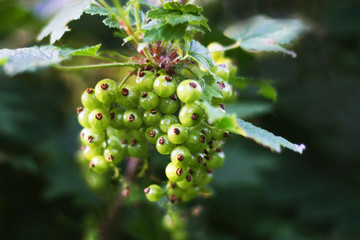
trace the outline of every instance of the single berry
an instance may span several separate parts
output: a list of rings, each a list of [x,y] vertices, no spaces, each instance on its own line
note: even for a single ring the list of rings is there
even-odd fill
[[[155,109],[159,104],[159,97],[153,92],[142,92],[139,98],[139,103],[140,107],[146,110],[148,110]]]
[[[201,122],[203,114],[203,110],[198,106],[195,104],[186,104],[180,109],[179,114],[179,119],[181,123],[182,124],[187,127],[190,127],[195,125]]]
[[[179,107],[179,101],[174,93],[173,95],[168,98],[160,98],[159,105],[158,104],[158,109],[164,114],[171,114],[177,111]]]
[[[175,93],[177,84],[176,85],[176,80],[169,76],[163,75],[161,75],[155,79],[153,86],[153,88],[155,92],[159,97],[163,98],[167,98],[174,94]]]
[[[160,127],[161,131],[167,133],[167,132],[171,125],[176,124],[174,123],[179,123],[179,121],[177,117],[173,115],[165,115],[161,118],[160,123]]]
[[[147,128],[145,132],[145,137],[149,143],[156,144],[157,141],[159,136],[163,134],[159,128],[157,127],[152,127],[154,126]]]
[[[194,153],[199,153],[203,151],[206,147],[206,138],[204,134],[197,130],[191,130],[189,133],[187,141],[185,142],[185,146],[188,147],[189,150]]]
[[[103,143],[105,140],[105,135],[104,131],[99,130],[95,129],[87,129],[83,137],[85,141],[84,143],[88,146],[92,147],[95,146],[100,147]]]
[[[151,126],[159,125],[161,119],[161,115],[160,111],[157,110],[159,109],[151,109],[153,110],[148,110],[144,112],[143,116],[143,120],[146,125]]]
[[[106,130],[109,125],[111,120],[110,115],[105,109],[95,109],[91,111],[88,117],[89,125],[90,123],[91,128],[99,130]]]
[[[189,187],[185,189],[184,188],[184,193],[182,194],[181,199],[184,202],[186,202],[191,200],[197,197],[199,193],[199,189],[196,187]]]
[[[85,145],[83,149],[83,154],[86,159],[90,160],[94,157],[102,154],[102,151],[100,147],[93,146],[91,147]]]
[[[198,174],[199,175],[194,176],[194,184],[199,185],[197,186],[202,186],[206,185],[212,180],[213,176],[212,172],[209,172],[205,170],[201,170]]]
[[[104,149],[104,156],[106,160],[115,164],[117,164],[121,162],[125,156],[126,152],[125,150],[120,148],[121,147],[110,146]]]
[[[93,157],[89,165],[95,172],[100,173],[105,173],[109,168],[109,162],[102,156],[96,156],[94,157]]]
[[[130,137],[131,139],[135,139],[139,141],[144,141],[144,137],[146,129],[146,126],[142,126],[138,129],[131,129],[130,132]]]
[[[176,183],[177,185],[178,186],[183,189],[186,189],[192,186],[193,184],[193,179],[190,175],[186,175],[184,179],[183,180]]]
[[[177,166],[182,167],[188,165],[189,162],[191,161],[192,157],[190,150],[187,147],[183,146],[178,146],[172,150],[170,157],[172,162]]]
[[[136,85],[140,91],[150,91],[153,89],[153,85],[156,77],[154,73],[150,71],[142,71],[144,72],[140,72],[136,78]]]
[[[134,139],[130,141],[130,142],[127,146],[127,148],[129,156],[137,157],[139,158],[145,156],[147,153],[147,143],[142,141],[139,141]]]
[[[177,167],[176,165],[171,162],[166,166],[165,173],[168,179],[173,182],[178,182],[184,179],[185,177],[185,170],[182,168]]]
[[[90,112],[85,108],[80,107],[78,108],[77,109],[78,117],[78,121],[81,126],[85,128],[89,128],[91,127],[89,123],[88,117]]]
[[[156,144],[156,148],[159,153],[163,155],[167,155],[170,154],[175,147],[176,145],[172,143],[168,140],[168,136],[166,135],[162,135],[157,139]]]
[[[137,87],[133,85],[125,85],[121,87],[120,87],[118,91],[117,98],[117,103],[121,106],[125,107],[126,108],[133,108],[138,106],[138,102],[140,95],[140,93]]]
[[[203,91],[200,85],[197,81],[193,80],[185,80],[180,83],[177,88],[177,94],[180,100],[185,103],[193,103],[201,98],[202,94],[202,90]]]
[[[108,104],[104,104],[101,102],[96,98],[94,89],[91,88],[87,88],[83,93],[81,97],[81,101],[83,106],[89,110],[92,110],[98,108],[103,108],[107,109],[108,108]]]
[[[218,128],[214,128],[212,131],[213,138],[216,140],[222,141],[223,140],[224,140],[229,137],[229,132],[226,131]]]
[[[220,151],[221,152],[216,151],[215,152],[211,154],[209,160],[208,159],[207,164],[208,168],[213,169],[217,169],[223,166],[225,160],[225,156],[224,152]]]
[[[226,67],[225,65],[221,64],[217,65],[216,65],[211,68],[211,70],[214,74],[222,79],[222,80],[227,81],[229,78],[229,71]]]
[[[103,103],[108,104],[110,104],[116,101],[116,99],[118,92],[118,87],[116,82],[110,79],[103,79],[96,84],[95,89],[95,95],[97,99]]]
[[[123,122],[126,127],[135,129],[139,129],[141,126],[143,122],[143,115],[139,110],[135,109],[129,109],[125,111],[123,117]]]
[[[176,124],[171,125],[167,132],[169,141],[173,143],[174,144],[181,144],[185,142],[187,140],[188,136],[188,131],[186,127],[178,123]]]
[[[160,186],[155,184],[153,184],[144,189],[144,191],[148,200],[151,201],[158,201],[163,196],[163,192]]]
[[[125,111],[121,108],[114,108],[110,110],[109,113],[111,121],[110,122],[110,126],[116,129],[122,129],[124,126],[123,119],[123,115]]]

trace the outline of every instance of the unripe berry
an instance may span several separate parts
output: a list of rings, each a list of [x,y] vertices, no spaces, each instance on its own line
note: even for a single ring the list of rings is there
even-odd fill
[[[95,129],[87,129],[84,133],[83,140],[84,138],[84,143],[88,146],[92,147],[96,146],[98,147],[102,145],[105,140],[105,135],[104,131],[99,130]]]
[[[140,91],[150,91],[153,89],[153,85],[156,77],[154,73],[150,71],[142,71],[144,72],[140,72],[136,78],[136,82],[137,86]]]
[[[167,132],[169,141],[173,143],[174,144],[181,144],[185,142],[187,140],[188,136],[188,132],[187,128],[180,124],[174,124],[172,125],[171,125]]]
[[[126,152],[124,149],[118,148],[114,146],[110,146],[104,149],[104,156],[106,160],[115,164],[117,164],[121,162],[125,156]]]
[[[109,164],[103,156],[95,156],[91,161],[89,165],[95,172],[100,173],[105,173],[109,168]]]
[[[170,156],[171,158],[172,163],[179,167],[187,166],[190,161],[191,161],[192,157],[190,150],[187,147],[183,146],[177,146],[177,147],[173,149]]]
[[[108,106],[106,103],[105,105],[97,99],[95,95],[95,91],[91,88],[87,88],[82,95],[81,98],[82,105],[89,110],[92,110],[98,108],[108,108]]]
[[[211,55],[215,62],[216,62],[220,59],[224,58],[224,52],[223,47],[220,43],[216,42],[211,42],[207,47],[209,50],[211,54]]]
[[[178,100],[176,95],[174,94],[168,98],[160,98],[158,108],[162,113],[167,114],[171,114],[177,111],[179,107],[179,100]]]
[[[111,121],[110,122],[111,127],[115,128],[116,129],[120,129],[124,127],[123,119],[123,115],[125,111],[121,108],[114,108],[110,110],[109,113]]]
[[[89,123],[92,129],[103,130],[107,129],[108,125],[109,126],[111,119],[109,113],[104,109],[93,109],[95,110],[91,111],[88,117]]]
[[[148,142],[155,144],[156,144],[157,141],[160,135],[162,135],[162,133],[158,127],[151,127],[147,128],[145,132],[145,136]]]
[[[157,95],[162,98],[166,98],[169,97],[175,93],[176,89],[176,81],[171,76],[161,75],[155,79],[153,87],[154,90]]]
[[[110,104],[116,101],[116,99],[118,92],[118,87],[116,82],[110,79],[103,79],[96,84],[95,89],[95,95],[97,99],[103,103],[108,104]]]
[[[176,165],[171,162],[166,166],[165,173],[168,179],[173,182],[178,182],[184,179],[185,177],[185,170],[182,168],[177,167]]]
[[[224,152],[221,151],[221,148],[219,152],[218,150],[209,155],[209,160],[207,160],[205,161],[208,167],[208,168],[213,169],[217,169],[223,166],[225,160],[225,156]]]
[[[182,125],[189,127],[193,126],[201,122],[203,114],[203,110],[198,106],[195,104],[186,104],[180,109],[179,114],[179,119]]]
[[[143,120],[146,125],[150,126],[154,126],[159,124],[161,119],[161,114],[159,110],[155,108],[155,109],[145,111],[143,115]]]
[[[140,94],[140,93],[137,87],[133,85],[125,85],[120,88],[119,87],[119,91],[117,95],[117,103],[121,106],[125,107],[126,108],[133,108],[138,106],[138,102]]]
[[[155,184],[153,184],[144,189],[144,191],[148,200],[151,201],[158,201],[163,196],[163,192],[160,186]]]
[[[86,159],[90,160],[94,157],[102,154],[102,150],[98,147],[94,146],[95,147],[84,146],[83,149],[83,154]]]
[[[177,185],[178,186],[183,189],[186,189],[192,186],[193,184],[193,179],[190,175],[186,175],[184,179],[183,180],[176,183]]]
[[[78,121],[81,126],[85,128],[89,128],[92,126],[90,126],[88,118],[90,111],[89,112],[86,108],[78,107],[77,109],[78,117]]]
[[[221,141],[229,137],[229,132],[218,128],[214,128],[212,131],[213,137],[216,141],[217,140]]]
[[[168,140],[168,136],[166,135],[161,135],[157,140],[156,144],[156,148],[159,153],[163,155],[167,155],[170,154],[175,147],[176,145],[172,143]]]
[[[215,75],[219,77],[225,81],[227,81],[229,78],[229,71],[226,67],[226,66],[221,64],[219,65],[215,65],[215,66],[211,68],[211,70]]]
[[[188,147],[189,150],[194,153],[199,153],[203,151],[206,147],[206,139],[205,135],[196,129],[197,130],[193,129],[189,132],[188,139],[185,143],[185,146]]]
[[[202,94],[202,90],[203,91],[200,85],[197,81],[193,80],[184,80],[178,85],[177,89],[177,93],[178,97],[182,102],[187,103],[193,103],[201,98]]]
[[[123,117],[123,122],[126,127],[135,129],[139,129],[141,126],[143,122],[143,119],[142,115],[139,110],[135,109],[129,109],[125,111]]]
[[[127,148],[129,156],[137,157],[139,158],[145,156],[147,153],[147,143],[142,141],[138,141],[134,139],[135,140],[131,140],[127,146]]]
[[[153,92],[142,92],[139,98],[139,103],[140,107],[146,110],[149,110],[154,109],[159,105],[159,101],[160,101],[158,96]]]
[[[173,115],[165,115],[161,118],[160,123],[160,127],[161,131],[167,133],[167,132],[171,125],[176,124],[174,123],[179,123],[179,121],[177,117]]]

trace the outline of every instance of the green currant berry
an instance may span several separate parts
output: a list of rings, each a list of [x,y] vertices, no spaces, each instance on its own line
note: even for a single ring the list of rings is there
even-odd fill
[[[88,146],[92,147],[95,146],[100,147],[103,143],[105,139],[105,135],[104,131],[99,130],[95,129],[87,129],[84,135],[84,139],[85,141],[84,143]]]
[[[155,109],[159,104],[159,97],[153,92],[143,92],[140,97],[139,99],[139,103],[140,107],[146,110],[148,110]]]
[[[98,108],[106,108],[109,106],[105,104],[105,105],[97,99],[95,95],[95,91],[91,88],[87,88],[82,95],[81,98],[82,105],[89,110],[95,109]]]
[[[173,232],[176,232],[182,229],[183,229],[183,220],[182,222],[181,217],[178,212],[174,211],[169,211],[163,218],[162,223],[165,228]],[[175,238],[178,239],[183,239],[183,237],[178,237],[180,238]],[[180,232],[183,234],[183,233],[181,230]]]
[[[98,100],[103,103],[110,104],[116,101],[116,99],[118,92],[118,87],[116,82],[110,79],[103,79],[96,84],[95,89],[95,95]]]
[[[227,69],[225,65],[221,64],[220,65],[216,65],[211,68],[211,70],[215,75],[219,77],[225,81],[227,81],[229,77],[229,73],[230,74],[228,69]]]
[[[135,109],[129,109],[124,112],[123,119],[124,125],[129,128],[138,129],[140,128],[143,123],[143,115],[139,110]]]
[[[162,113],[167,114],[171,114],[177,111],[179,107],[179,100],[178,100],[176,95],[174,94],[168,98],[162,98],[160,99],[158,108]]]
[[[162,98],[166,98],[169,97],[175,93],[176,89],[176,81],[172,77],[164,75],[161,75],[155,79],[153,87],[154,90],[157,95]]]
[[[130,129],[125,127],[120,129],[115,129],[111,127],[108,127],[107,132],[108,136],[112,136],[116,137],[120,139],[129,139],[131,137],[130,134]]]
[[[167,132],[169,141],[173,143],[174,144],[181,144],[187,141],[188,135],[188,131],[186,127],[178,123],[176,124],[171,125]]]
[[[91,147],[84,145],[82,148],[84,157],[89,160],[90,160],[94,157],[102,154],[102,152],[101,148],[97,147]]]
[[[212,139],[212,130],[209,128],[203,125],[198,125],[193,128],[193,131],[200,131],[204,136],[205,134],[206,142],[206,143],[210,142]]]
[[[162,135],[157,139],[156,144],[156,148],[159,153],[163,155],[167,155],[170,154],[175,147],[175,144],[171,143],[168,139],[168,136],[166,135]]]
[[[222,141],[223,140],[229,137],[229,132],[218,128],[214,128],[212,131],[213,138],[216,140]]]
[[[125,156],[126,152],[124,149],[118,148],[114,146],[110,146],[104,149],[104,156],[106,160],[115,164],[117,164],[121,162]]]
[[[176,185],[177,184],[169,181],[168,182],[166,186],[166,193],[168,196],[173,195],[180,197],[183,194],[184,190],[180,188]]]
[[[160,200],[160,199],[163,195],[163,192],[160,186],[155,184],[153,184],[144,189],[145,195],[146,193],[146,197],[149,201],[153,201],[152,202]]]
[[[197,197],[199,193],[199,189],[196,187],[190,187],[185,189],[183,194],[182,195],[181,199],[184,203],[185,202],[189,201]]]
[[[186,166],[191,160],[192,156],[190,151],[187,147],[183,146],[177,146],[177,147],[173,149],[170,156],[171,158],[172,164],[173,162],[176,166],[181,167]]]
[[[123,115],[125,111],[121,108],[114,108],[110,110],[109,113],[111,119],[110,123],[111,127],[115,128],[116,129],[122,129],[124,126],[123,119]]]
[[[198,175],[194,176],[194,183],[198,185],[199,186],[203,186],[209,184],[213,177],[212,172],[213,171],[209,171],[204,169],[205,170],[201,170]]]
[[[160,127],[161,131],[167,133],[167,132],[171,125],[176,124],[174,123],[179,123],[179,121],[177,117],[173,115],[165,115],[161,118],[160,123]]]
[[[80,132],[80,140],[81,144],[86,145],[87,141],[87,139],[85,137],[87,133],[89,130],[89,128],[83,128]]]
[[[182,102],[187,103],[193,103],[201,98],[202,94],[202,90],[203,91],[199,83],[194,80],[185,80],[180,83],[177,88],[177,93],[178,97]]]
[[[89,187],[94,191],[101,191],[105,189],[109,183],[109,179],[108,176],[101,174],[99,174],[93,171],[89,171],[85,176],[85,180]]]
[[[204,158],[204,154],[203,153],[199,153],[195,155],[191,155],[193,156],[191,160],[188,165],[188,166],[192,168],[197,169],[201,166],[202,166],[205,160]]]
[[[200,107],[195,104],[186,104],[180,109],[179,114],[179,119],[181,123],[182,124],[187,127],[190,127],[195,125],[201,122],[203,111]]]
[[[197,130],[191,130],[188,136],[188,138],[186,142],[185,141],[185,146],[188,147],[189,150],[194,153],[199,153],[203,151],[206,147],[206,136],[196,129]]]
[[[217,42],[211,42],[207,47],[209,50],[211,54],[211,55],[215,62],[216,62],[220,59],[224,58],[224,47],[220,44]]]
[[[219,88],[221,92],[222,97],[221,98],[217,98],[213,97],[211,103],[213,106],[217,106],[222,102],[228,101],[230,98],[232,93],[232,89],[230,85],[226,82],[217,82]]]
[[[91,128],[99,130],[105,130],[110,124],[111,119],[109,113],[104,109],[93,109],[95,110],[91,111],[88,117]]]
[[[153,126],[158,125],[161,119],[161,112],[156,109],[151,109],[153,110],[148,110],[144,112],[143,119],[144,123],[149,126]]]
[[[166,166],[165,173],[168,179],[173,182],[177,182],[182,181],[185,177],[185,170],[182,168],[177,167],[176,165],[171,162]]]
[[[177,185],[178,186],[183,189],[185,189],[191,187],[193,184],[193,180],[191,176],[190,175],[186,175],[184,179],[183,180],[176,183]]]
[[[121,106],[125,107],[126,108],[133,108],[138,106],[138,102],[140,94],[140,93],[136,86],[132,85],[124,85],[123,87],[119,88],[119,91],[117,95],[117,103]]]
[[[157,140],[162,133],[158,127],[152,127],[154,126],[147,128],[145,132],[145,136],[148,142],[153,143],[151,144],[156,144]]]
[[[78,117],[78,121],[81,126],[85,128],[90,128],[90,125],[88,119],[89,113],[90,113],[86,108],[78,107],[77,109]]]
[[[109,163],[104,157],[99,155],[100,156],[97,156],[93,157],[89,165],[95,172],[100,173],[105,173],[109,168]]]
[[[213,169],[217,169],[223,166],[225,160],[225,156],[224,152],[222,152],[221,148],[217,148],[216,151],[211,154],[210,154],[208,158],[206,158],[206,163],[208,168]]]
[[[153,89],[153,85],[156,77],[154,73],[150,71],[142,71],[144,72],[140,72],[136,78],[136,85],[140,91],[150,91]]]
[[[147,153],[147,144],[146,142],[138,141],[134,139],[130,141],[127,148],[129,156],[137,157],[139,158],[145,156]]]
[[[145,130],[146,132],[146,128],[147,127],[143,126],[138,129],[131,129],[130,131],[131,139],[134,139],[139,141],[143,141],[144,140]]]

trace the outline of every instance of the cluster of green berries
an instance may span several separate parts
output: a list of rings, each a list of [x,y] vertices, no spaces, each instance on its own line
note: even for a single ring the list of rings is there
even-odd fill
[[[165,171],[168,181],[163,189],[158,185],[151,185],[143,190],[150,201],[156,201],[166,195],[172,202],[187,201],[197,196],[202,187],[211,182],[213,170],[221,167],[224,163],[225,155],[221,148],[229,133],[210,125],[207,121],[207,117],[203,110],[197,103],[201,98],[203,90],[198,81],[190,79],[180,81],[171,76],[164,74],[156,74],[151,71],[142,71],[137,74],[136,84],[127,84],[120,86],[114,81],[110,79],[105,79],[98,82],[95,87],[86,89],[82,95],[81,99],[83,107],[78,108],[78,121],[84,128],[80,134],[83,155],[88,161],[89,167],[97,173],[102,174],[121,163],[125,157],[130,156],[138,158],[146,157],[148,149],[148,144],[154,144],[158,153],[170,156],[170,161],[166,167]],[[218,82],[223,98],[213,98],[212,104],[223,110],[223,102],[229,102],[233,96],[233,90],[227,82],[228,74],[223,66],[219,65],[213,69],[224,81]]]

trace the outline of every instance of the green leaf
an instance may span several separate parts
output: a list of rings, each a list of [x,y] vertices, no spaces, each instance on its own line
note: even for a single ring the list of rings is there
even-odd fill
[[[247,138],[253,139],[256,142],[277,152],[281,152],[281,148],[284,147],[292,150],[301,154],[306,147],[302,144],[298,145],[292,143],[281,137],[275,135],[263,129],[262,129],[240,119],[237,119],[236,114],[228,114],[220,108],[216,108],[212,106],[206,102],[202,102],[198,104],[204,109],[207,114],[209,123],[214,125],[219,128],[241,135]]]
[[[173,26],[164,22],[165,21],[158,20],[154,20],[149,23],[143,26],[142,30],[146,30],[143,40],[147,42],[152,42],[164,40],[164,41],[181,40],[185,34],[187,28],[187,24],[180,24]]]
[[[212,76],[204,76],[200,78],[199,81],[203,83],[202,85],[203,89],[203,93],[201,99],[210,103],[212,98],[213,97],[220,98],[222,97],[220,87],[219,89],[218,85],[215,80]]]
[[[247,51],[256,52],[266,51],[267,52],[282,52],[290,55],[296,58],[296,53],[286,49],[281,46],[283,44],[287,44],[294,40],[299,35],[309,28],[300,20],[294,19],[273,19],[263,16],[255,16],[245,21],[230,26],[224,31],[225,35],[237,41],[242,48]]]
[[[238,124],[238,125],[241,130],[240,134],[244,136],[245,137],[252,139],[256,142],[277,152],[281,152],[281,148],[284,147],[299,153],[302,153],[305,149],[305,145],[303,144],[294,144],[283,138],[275,135],[265,130],[255,126],[250,123],[244,121],[240,119],[237,120]]]
[[[111,14],[107,9],[96,5],[91,5],[89,8],[84,11],[86,14],[93,15],[106,16],[106,17],[103,21],[104,25],[109,26],[107,27],[112,28],[121,29],[122,28],[120,24]],[[115,11],[116,11],[116,9],[112,9]]]
[[[90,7],[91,0],[79,0],[68,6],[60,11],[41,32],[38,36],[37,40],[41,40],[47,36],[50,35],[50,43],[52,44],[54,43],[62,37],[65,32],[70,31],[70,30],[67,25],[70,21],[76,20],[80,18],[84,11],[86,9]]]
[[[67,47],[63,48],[51,45],[42,46],[40,47],[36,46],[27,48],[21,48],[12,50],[10,49],[0,49],[0,61],[4,61],[4,67],[5,73],[12,76],[22,72],[29,71],[33,71],[37,69],[54,65],[58,64],[62,61],[67,59],[71,56],[95,56],[101,45],[101,44],[90,47],[85,47],[77,49],[69,48]]]
[[[202,45],[198,41],[194,40],[190,41],[192,42],[187,42],[186,45],[185,50],[187,54],[190,57],[196,61],[200,64],[201,64],[203,68],[210,71],[210,69],[214,66],[214,62],[210,53],[208,49]]]
[[[147,12],[147,17],[154,20],[163,20],[167,23],[173,26],[183,23],[187,23],[191,25],[201,26],[205,28],[209,31],[211,31],[207,23],[207,19],[201,15],[202,8],[192,4],[188,4],[184,6],[176,2],[169,2],[164,4],[164,8],[162,10],[161,8],[150,11]]]

